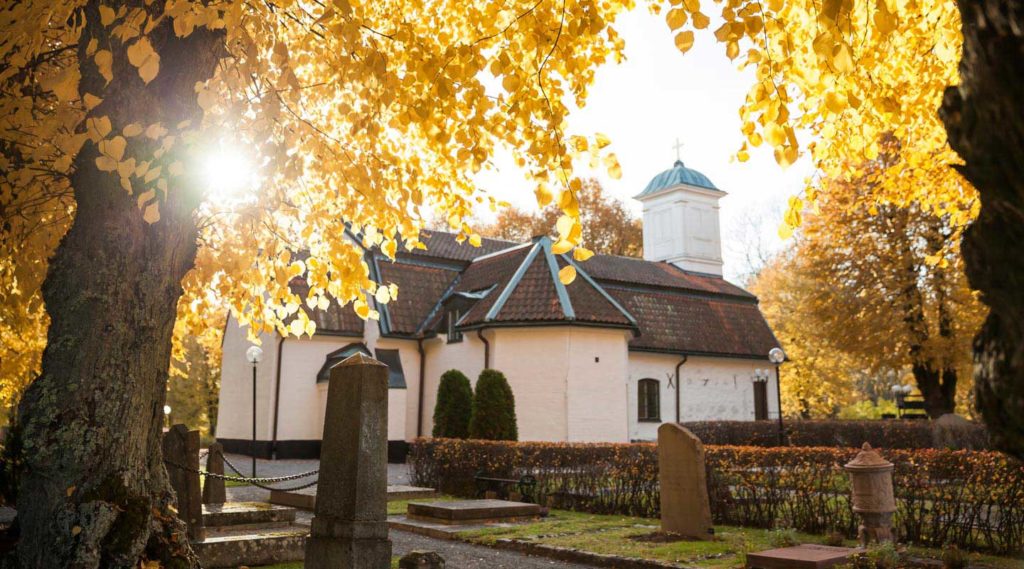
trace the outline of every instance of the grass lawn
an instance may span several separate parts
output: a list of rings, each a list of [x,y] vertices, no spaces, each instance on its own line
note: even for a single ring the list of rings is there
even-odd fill
[[[658,519],[597,515],[558,510],[553,510],[550,516],[535,523],[460,532],[459,537],[468,542],[489,545],[500,539],[513,539],[562,547],[570,547],[589,552],[657,560],[682,564],[690,567],[732,569],[743,567],[746,552],[787,546],[793,543],[823,543],[826,537],[784,530],[778,531],[728,526],[715,526],[715,539],[707,541],[681,541],[666,543],[638,540],[633,538],[647,536],[659,529],[660,523]],[[992,569],[1024,569],[1024,560],[975,554],[970,554],[971,566]],[[388,502],[388,515],[405,514],[409,501],[428,501],[420,499]],[[911,546],[908,551],[916,557],[941,558],[941,551]],[[302,569],[302,562],[269,566],[262,569]],[[444,496],[427,500],[434,501],[452,501],[460,498]],[[398,558],[394,556],[392,567],[397,567]],[[855,542],[849,539],[845,545],[856,546]]]
[[[563,511],[553,511],[548,518],[539,522],[503,528],[490,528],[460,533],[460,537],[469,541],[486,545],[502,538],[520,540],[562,547],[569,547],[591,552],[649,559],[684,564],[691,567],[734,568],[744,566],[746,552],[787,546],[793,543],[824,543],[825,537],[789,531],[778,531],[727,526],[715,526],[715,539],[708,541],[680,541],[664,543],[634,539],[649,535],[659,529],[659,521],[655,519],[597,515]],[[972,566],[1000,569],[1024,568],[1024,560],[972,554],[971,559]],[[918,557],[941,558],[941,551],[914,547],[909,552]],[[845,545],[854,546],[855,542],[850,540]]]

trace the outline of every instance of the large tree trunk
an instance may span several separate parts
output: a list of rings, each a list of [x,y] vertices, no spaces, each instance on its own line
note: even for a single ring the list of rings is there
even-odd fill
[[[172,330],[183,276],[193,265],[196,247],[196,228],[192,216],[200,198],[188,176],[169,179],[170,189],[157,223],[147,225],[134,198],[122,188],[116,175],[96,169],[97,146],[88,141],[76,158],[71,181],[77,206],[74,222],[51,261],[43,293],[51,321],[40,377],[28,388],[20,407],[27,463],[17,498],[21,533],[16,562],[24,568],[138,567],[140,559],[160,559],[166,566],[187,567],[197,565],[172,508],[175,500],[162,460],[160,441]],[[101,25],[95,0],[85,9],[86,25],[80,44],[81,92],[102,93],[104,101],[90,114],[110,117],[114,136],[129,123],[160,124],[171,129],[185,119],[197,125],[203,116],[195,98],[194,83],[211,78],[222,47],[222,35],[200,30],[185,39],[175,37],[168,18],[148,36],[161,57],[159,77],[146,86],[126,58],[124,47]],[[92,37],[114,53],[114,80],[107,88],[85,50]],[[172,152],[160,159],[166,173],[171,160],[184,159],[184,153]],[[135,144],[145,144],[144,137],[130,138],[128,156]]]
[[[961,172],[978,190],[982,205],[979,217],[966,232],[962,245],[970,285],[982,292],[982,300],[992,309],[974,343],[976,403],[998,446],[1019,458],[1024,458],[1024,253],[1020,252],[1024,237],[1024,0],[958,0],[963,21],[964,49],[961,64],[961,85],[948,89],[941,111],[952,147],[966,160]]]

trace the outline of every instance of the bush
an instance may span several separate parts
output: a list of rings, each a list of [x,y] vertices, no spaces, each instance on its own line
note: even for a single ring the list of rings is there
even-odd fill
[[[936,448],[936,425],[934,421],[920,420],[793,420],[784,422],[784,441],[791,446],[858,447],[868,441],[873,447],[889,449],[921,449]],[[772,447],[779,446],[778,423],[774,421],[708,421],[681,423],[705,444]],[[990,448],[987,432],[982,425],[965,422],[955,428],[955,433],[949,437],[959,442],[956,448],[982,450]],[[942,448],[951,445],[943,444]]]
[[[471,438],[485,440],[507,440],[514,441],[518,439],[517,422],[516,418],[514,396],[506,378],[499,370],[486,369],[481,372],[477,382],[472,415],[470,420],[469,431]]]
[[[475,496],[474,474],[481,469],[502,477],[536,476],[538,496],[548,496],[558,507],[591,513],[659,517],[657,446],[651,444],[520,443],[421,439],[412,444],[409,460],[414,484],[461,496]],[[1007,553],[1019,552],[1024,545],[1024,465],[997,452],[926,450],[885,450],[884,457],[895,463],[894,478],[897,506],[893,528],[902,541],[928,546],[955,544],[960,548]],[[707,445],[705,449],[709,497],[714,523],[766,528],[789,528],[825,536],[834,531],[853,538],[859,521],[852,511],[848,477],[841,467],[855,456],[856,449],[817,447],[786,447],[768,448]]]
[[[473,391],[469,380],[460,370],[450,369],[441,376],[433,418],[434,424],[432,432],[432,437],[465,439],[469,436],[469,424],[473,406]]]

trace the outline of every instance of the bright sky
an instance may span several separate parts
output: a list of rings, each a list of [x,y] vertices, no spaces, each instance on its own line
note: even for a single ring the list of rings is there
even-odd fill
[[[729,195],[720,202],[726,277],[734,277],[745,269],[740,244],[728,242],[741,231],[739,218],[746,218],[749,210],[784,211],[784,202],[802,188],[803,180],[812,170],[809,160],[803,159],[785,171],[777,165],[768,147],[752,148],[750,161],[742,163],[730,159],[742,143],[738,110],[752,81],[750,72],[739,72],[724,54],[724,46],[716,43],[710,29],[698,34],[694,47],[684,56],[674,47],[671,33],[661,16],[652,15],[645,9],[638,9],[622,17],[615,25],[626,41],[626,61],[619,65],[608,64],[598,71],[596,82],[590,90],[588,106],[572,115],[569,131],[573,134],[605,133],[611,138],[624,172],[620,180],[611,180],[603,171],[594,173],[607,190],[624,201],[639,215],[639,203],[631,199],[658,173],[671,167],[676,157],[674,147],[677,137],[684,145],[680,156],[687,166],[700,171]],[[480,187],[521,208],[537,209],[531,187],[507,156],[497,158],[497,170],[479,175]],[[765,242],[776,248],[782,245],[776,234],[778,220],[773,219],[761,229]]]

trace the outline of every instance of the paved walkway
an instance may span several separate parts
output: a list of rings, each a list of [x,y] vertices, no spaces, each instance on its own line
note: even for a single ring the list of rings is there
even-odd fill
[[[545,558],[532,556],[517,552],[490,548],[457,541],[443,540],[392,529],[389,533],[393,543],[393,553],[400,556],[417,549],[436,551],[446,560],[446,569],[589,569],[589,566],[552,560]],[[265,460],[257,459],[257,474],[261,477],[272,477],[289,475],[318,469],[319,460]],[[269,501],[269,491],[252,486],[227,487],[226,492],[229,501]],[[388,485],[410,485],[409,470],[406,464],[388,464]],[[242,455],[227,454],[227,459],[246,475],[250,474],[252,458]],[[299,511],[297,518],[298,523],[310,523],[312,512]],[[301,484],[312,479],[305,479],[286,483],[275,484],[280,486]]]
[[[390,535],[393,545],[393,554],[401,556],[414,550],[429,550],[438,552],[445,560],[446,569],[589,569],[591,566],[558,561],[511,551],[489,548],[484,546],[469,544],[457,541],[441,540],[403,531],[391,529]]]

